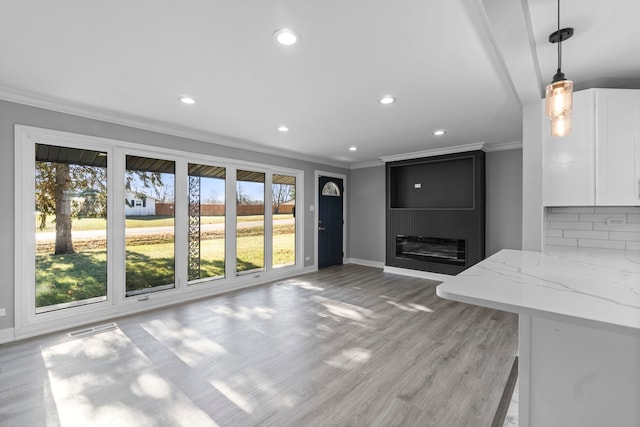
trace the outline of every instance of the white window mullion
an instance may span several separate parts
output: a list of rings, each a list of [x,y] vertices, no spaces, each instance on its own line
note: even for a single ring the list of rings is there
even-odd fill
[[[108,229],[108,283],[110,287],[109,299],[116,305],[124,301],[126,292],[126,277],[125,252],[126,248],[125,239],[125,153],[123,149],[115,148],[111,159],[108,159],[108,207],[107,225]]]
[[[36,221],[35,214],[35,142],[16,127],[16,171],[22,171],[16,176],[15,189],[15,219],[16,223],[15,232],[16,247],[21,253],[16,252],[15,275],[15,327],[18,331],[24,326],[35,320],[35,225]],[[19,134],[24,137],[18,138]]]

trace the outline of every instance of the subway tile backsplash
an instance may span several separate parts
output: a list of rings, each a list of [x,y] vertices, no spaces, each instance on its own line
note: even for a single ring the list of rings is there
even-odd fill
[[[555,245],[597,248],[606,248],[630,250],[640,250],[640,207],[622,206],[624,207],[549,207],[545,209],[545,241],[547,245]]]

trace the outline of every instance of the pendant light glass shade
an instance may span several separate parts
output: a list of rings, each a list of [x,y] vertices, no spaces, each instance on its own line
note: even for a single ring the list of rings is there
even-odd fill
[[[552,136],[564,136],[569,134],[571,130],[571,115],[573,99],[573,82],[566,79],[564,74],[561,70],[562,56],[562,42],[572,37],[574,31],[573,28],[560,28],[560,0],[558,0],[557,17],[557,31],[549,35],[549,42],[557,44],[558,64],[556,73],[553,77],[552,82],[546,87],[545,96],[545,113],[551,120],[551,126]]]
[[[571,129],[571,113],[567,111],[567,113],[557,116],[551,118],[551,135],[560,137],[565,136],[569,134]]]
[[[550,83],[546,88],[545,114],[551,119],[551,128],[552,136],[564,136],[569,134],[571,130],[571,116],[573,96],[573,82],[568,80],[561,80]]]

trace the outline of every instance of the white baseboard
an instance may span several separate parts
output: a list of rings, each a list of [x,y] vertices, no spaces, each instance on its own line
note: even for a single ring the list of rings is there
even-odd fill
[[[430,272],[408,269],[406,269],[388,266],[384,266],[384,272],[394,274],[420,278],[442,282],[456,276],[445,274]]]
[[[347,258],[344,263],[350,264],[354,264],[372,267],[377,268],[384,268],[384,262],[380,262],[368,260],[353,258]]]
[[[7,329],[1,329],[0,332],[0,344],[6,343],[9,342],[14,341],[15,337],[14,328],[9,328]]]

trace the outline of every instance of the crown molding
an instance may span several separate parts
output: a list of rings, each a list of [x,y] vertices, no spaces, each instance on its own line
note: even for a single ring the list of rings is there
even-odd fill
[[[350,167],[351,170],[358,169],[369,168],[371,167],[384,166],[384,162],[381,160],[377,160],[373,161],[357,163],[352,164]]]
[[[470,151],[481,150],[484,148],[485,144],[483,141],[478,143],[466,144],[440,148],[421,151],[387,156],[379,157],[384,163],[388,162],[413,159],[425,157],[429,157],[447,154],[458,153]]]
[[[226,146],[233,148],[304,161],[345,169],[349,169],[349,165],[345,163],[332,161],[327,159],[305,155],[284,149],[271,148],[251,141],[241,139],[198,130],[164,122],[121,113],[64,100],[19,90],[5,86],[0,85],[0,100],[2,100],[86,118],[163,134]]]
[[[489,143],[485,145],[484,150],[485,152],[506,151],[504,150],[522,149],[523,145],[522,141],[512,141],[514,142],[496,143]]]

